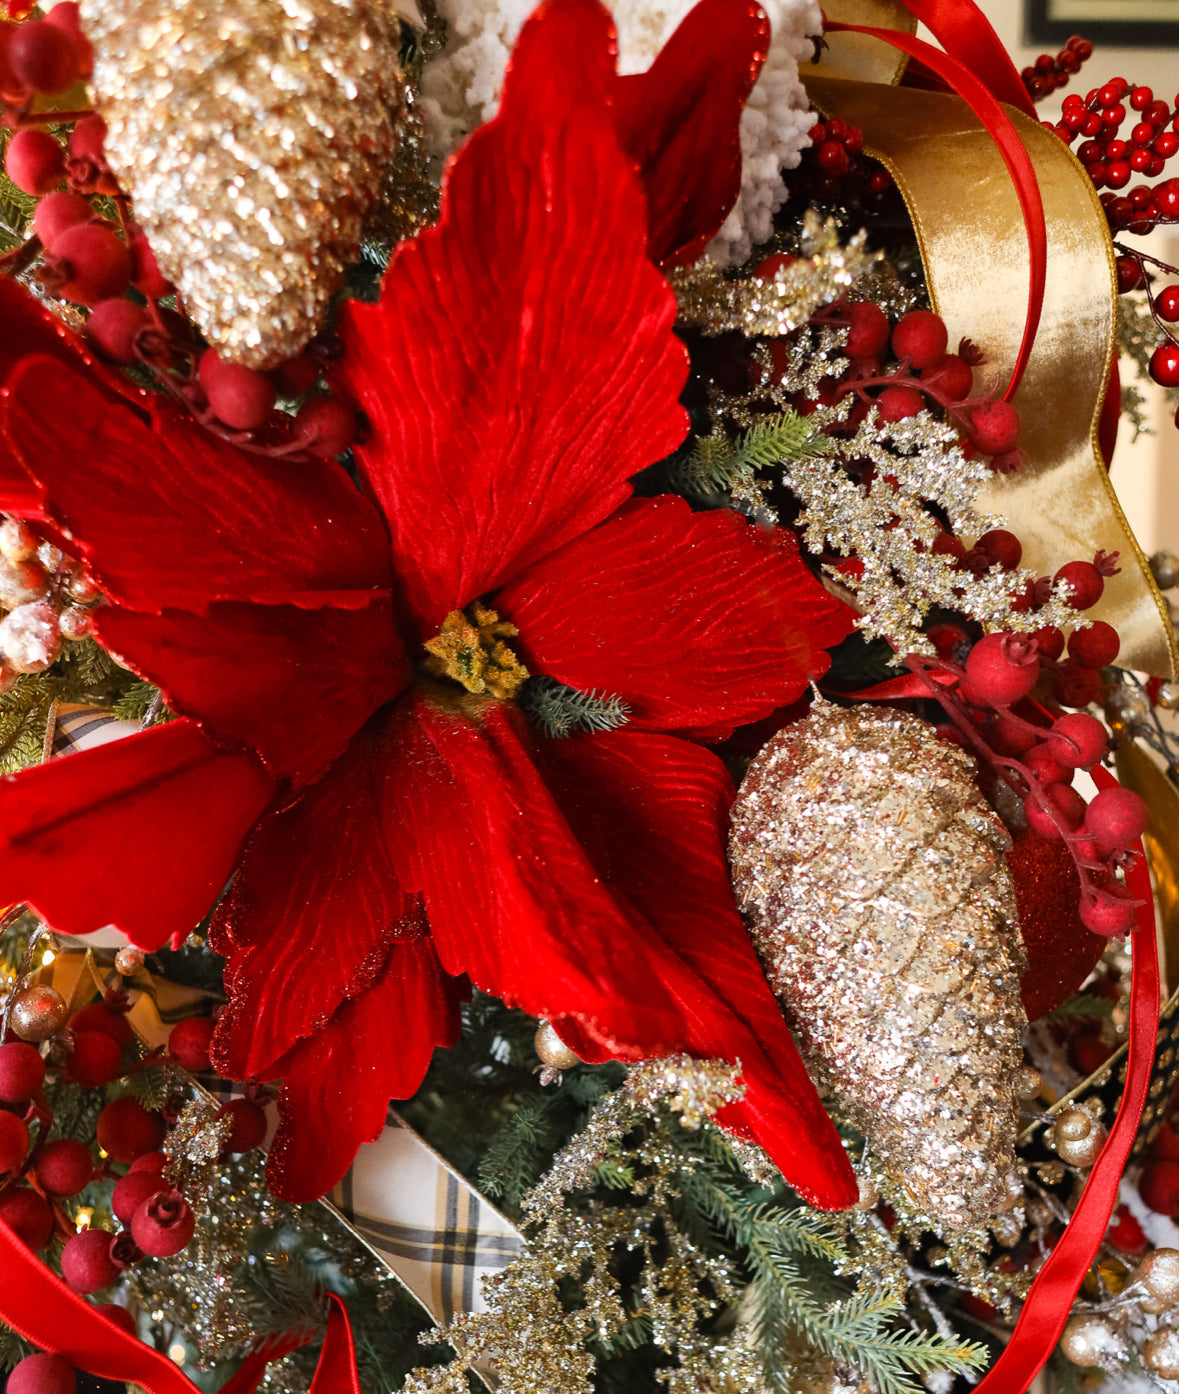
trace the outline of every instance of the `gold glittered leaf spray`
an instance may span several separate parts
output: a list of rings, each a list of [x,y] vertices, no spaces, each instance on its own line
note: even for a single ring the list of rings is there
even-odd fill
[[[1025,964],[1012,883],[1004,856],[1011,839],[974,784],[972,760],[914,716],[892,710],[816,703],[808,717],[774,736],[752,763],[733,807],[730,855],[735,890],[768,977],[794,1031],[810,1072],[919,1209],[947,1228],[981,1224],[1009,1205],[1018,1113],[1016,1072],[1022,1064],[1020,976]]]
[[[360,246],[363,219],[372,207],[396,144],[395,118],[401,95],[399,6],[385,0],[95,0],[81,0],[82,23],[95,49],[94,105],[107,122],[106,156],[147,235],[162,272],[178,286],[190,315],[220,354],[246,366],[264,369],[294,355],[313,337]]]

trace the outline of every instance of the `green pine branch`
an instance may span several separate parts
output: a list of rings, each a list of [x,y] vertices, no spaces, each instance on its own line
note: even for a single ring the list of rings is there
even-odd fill
[[[629,717],[630,706],[617,696],[577,690],[548,677],[535,677],[528,680],[521,690],[519,700],[527,715],[551,738],[562,738],[576,734],[609,731],[624,725]]]
[[[713,495],[731,493],[759,471],[787,462],[796,462],[819,455],[829,455],[833,449],[831,440],[809,419],[790,409],[772,418],[754,424],[733,442],[719,430],[709,436],[696,438],[690,453],[670,467],[670,484],[676,491],[690,497],[705,498]]]

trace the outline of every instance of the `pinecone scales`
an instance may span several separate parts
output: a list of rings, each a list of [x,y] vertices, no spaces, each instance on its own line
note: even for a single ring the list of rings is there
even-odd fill
[[[1013,1076],[1022,1061],[1020,1037],[1026,1021],[1020,999],[1020,977],[1025,965],[1011,880],[1004,856],[1010,838],[973,783],[973,762],[916,718],[898,711],[816,704],[808,718],[778,733],[753,761],[734,805],[730,852],[734,885],[758,952],[818,1086],[827,1090],[916,1206],[947,1228],[980,1224],[1007,1207],[1018,1115]]]

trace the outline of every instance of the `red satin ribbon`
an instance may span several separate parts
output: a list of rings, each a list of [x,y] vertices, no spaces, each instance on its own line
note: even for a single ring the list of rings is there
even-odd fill
[[[879,39],[919,59],[963,99],[994,140],[1014,182],[1027,232],[1030,258],[1029,291],[1023,336],[1013,373],[1003,396],[1009,400],[1018,388],[1032,348],[1043,305],[1047,262],[1046,226],[1041,196],[1033,165],[1008,114],[983,80],[956,58],[915,37],[896,31],[829,21],[826,29],[866,34]]]
[[[1141,843],[1133,866],[1126,874],[1127,885],[1134,898],[1141,901],[1134,938],[1126,1086],[1112,1130],[1092,1170],[1066,1229],[1033,1283],[1007,1347],[976,1390],[976,1394],[1014,1394],[1026,1390],[1051,1353],[1070,1314],[1072,1302],[1097,1253],[1117,1199],[1120,1180],[1136,1134],[1147,1096],[1157,1035],[1160,990],[1152,887]],[[1096,766],[1091,775],[1101,789],[1117,786],[1117,781],[1104,769]]]
[[[990,23],[973,0],[902,0],[906,8],[930,30],[948,54],[969,67],[976,77],[980,78],[994,96],[1030,116],[1035,116],[1034,105],[1010,56]]]
[[[31,1343],[94,1375],[139,1386],[147,1394],[201,1394],[174,1362],[120,1327],[76,1294],[33,1253],[4,1221],[0,1220],[0,1318]],[[345,1306],[335,1294],[329,1294],[332,1308],[311,1394],[361,1394],[352,1334]],[[249,1358],[220,1394],[253,1394],[269,1362],[308,1342],[308,1335],[271,1343]]]

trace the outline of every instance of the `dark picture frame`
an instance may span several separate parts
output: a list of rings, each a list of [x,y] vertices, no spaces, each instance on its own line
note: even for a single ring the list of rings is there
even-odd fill
[[[1096,45],[1106,46],[1152,48],[1179,47],[1179,0],[1024,0],[1024,42],[1030,45],[1047,44],[1059,48],[1072,34],[1081,34]]]

